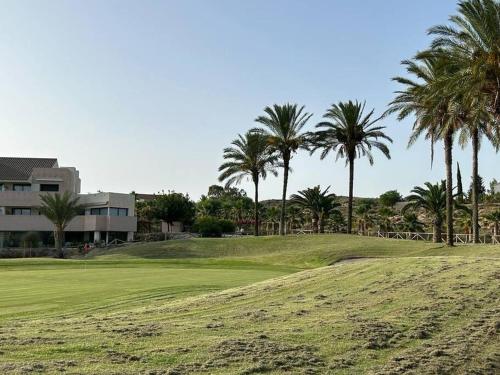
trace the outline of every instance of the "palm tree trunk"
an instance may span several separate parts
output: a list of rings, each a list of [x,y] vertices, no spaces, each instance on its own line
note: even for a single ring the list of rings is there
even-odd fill
[[[433,229],[433,242],[436,243],[441,243],[442,241],[441,224],[442,226],[441,222],[434,222]]]
[[[258,201],[259,197],[258,196],[258,178],[254,178],[255,192],[255,197],[254,208],[255,212],[254,213],[255,215],[254,220],[255,218],[254,230],[254,234],[255,236],[259,236],[259,218]]]
[[[352,223],[353,201],[353,191],[354,169],[354,158],[350,156],[349,161],[349,185],[348,206],[347,228],[347,233],[351,235],[352,229]]]
[[[447,235],[447,246],[454,246],[453,229],[453,188],[452,165],[452,149],[453,145],[452,132],[448,131],[444,137],[445,151],[446,178],[446,211],[447,215],[446,219]]]
[[[478,184],[478,158],[479,138],[478,129],[474,128],[471,135],[472,137],[473,162],[472,165],[472,225],[473,243],[479,243],[479,223]]]
[[[64,230],[60,227],[56,227],[55,236],[55,240],[57,255],[60,258],[64,258],[63,246],[64,236]]]
[[[289,159],[288,155],[284,155],[283,157],[284,169],[283,189],[282,196],[282,200],[280,217],[279,228],[279,234],[281,235],[285,235],[285,227],[284,229],[285,221],[286,200],[287,194],[288,175],[289,173]]]

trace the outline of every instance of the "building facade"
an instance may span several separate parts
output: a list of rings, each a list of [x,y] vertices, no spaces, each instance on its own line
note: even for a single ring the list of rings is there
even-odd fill
[[[39,213],[39,208],[41,204],[40,196],[44,194],[64,193],[68,192],[78,197],[82,209],[81,214],[75,217],[66,229],[66,242],[109,242],[115,239],[126,241],[131,241],[137,228],[137,219],[135,215],[135,202],[133,194],[106,193],[102,192],[94,194],[80,194],[81,183],[78,170],[72,167],[59,167],[56,159],[0,157],[0,248],[4,247],[19,246],[23,238],[27,233],[38,234],[42,243],[46,244],[51,242],[54,226],[47,218]]]

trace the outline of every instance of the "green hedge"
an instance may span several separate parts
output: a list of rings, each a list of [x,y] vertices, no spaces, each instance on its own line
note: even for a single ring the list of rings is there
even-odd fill
[[[234,233],[236,229],[235,225],[232,221],[228,220],[220,219],[213,217],[200,217],[196,219],[194,224],[192,228],[192,232],[199,233],[203,237],[221,237],[223,233]]]

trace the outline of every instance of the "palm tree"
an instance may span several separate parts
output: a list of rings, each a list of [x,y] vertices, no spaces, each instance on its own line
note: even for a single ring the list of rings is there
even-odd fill
[[[275,164],[277,160],[277,156],[271,153],[269,144],[265,135],[261,132],[253,131],[249,131],[243,136],[238,134],[238,138],[232,142],[232,147],[225,148],[223,157],[226,161],[219,167],[219,171],[223,173],[219,176],[219,181],[227,181],[226,186],[228,187],[234,183],[238,184],[246,177],[250,177],[254,184],[255,188],[254,213],[254,227],[255,235],[259,236],[258,186],[260,178],[266,179],[268,172],[276,176]]]
[[[61,194],[57,193],[40,195],[40,197],[42,204],[39,210],[41,214],[47,217],[54,225],[55,229],[54,234],[57,253],[59,258],[64,258],[63,246],[64,240],[64,232],[69,223],[77,216],[82,207],[78,204],[79,198],[74,196],[68,192]]]
[[[453,110],[456,106],[452,96],[443,89],[443,83],[449,75],[453,65],[446,56],[428,52],[419,54],[414,60],[403,61],[408,73],[416,77],[418,81],[401,77],[396,77],[392,79],[406,86],[405,90],[396,92],[398,96],[391,102],[387,113],[397,112],[400,122],[412,113],[416,117],[408,145],[413,145],[421,135],[425,133],[425,138],[431,140],[431,164],[433,159],[434,143],[441,138],[444,142],[446,177],[447,244],[453,247],[453,190],[452,161],[453,137],[455,132],[460,126],[457,116],[453,115]]]
[[[417,210],[421,209],[425,211],[427,215],[431,217],[433,228],[433,242],[437,243],[442,242],[442,226],[446,212],[446,186],[445,181],[441,181],[441,183],[431,184],[430,182],[426,182],[424,187],[415,186],[411,193],[407,198],[408,202],[403,208],[402,213],[405,214],[410,210]]]
[[[380,207],[378,213],[379,225],[381,230],[386,232],[390,232],[391,230],[391,224],[392,226],[391,218],[394,214],[394,213],[391,208],[387,207]]]
[[[300,223],[301,219],[301,209],[296,206],[292,205],[287,207],[287,213],[288,233],[293,233],[293,230],[295,225]]]
[[[406,212],[403,216],[403,220],[402,227],[403,225],[403,230],[409,232],[423,232],[423,226],[424,224],[418,220],[418,216],[413,212]]]
[[[341,211],[339,210],[334,210],[330,215],[328,219],[328,222],[331,229],[336,232],[341,232],[345,226],[346,225],[344,217]]]
[[[370,214],[370,211],[371,207],[367,204],[362,204],[356,207],[355,213],[357,217],[358,221],[358,230],[362,235],[366,235],[367,226],[371,224],[372,222],[372,218]]]
[[[300,191],[296,194],[292,194],[290,198],[290,202],[309,211],[312,217],[312,226],[314,232],[324,232],[324,224],[325,218],[334,210],[341,205],[336,202],[336,196],[332,193],[328,193],[329,187],[322,191],[321,191],[320,186],[315,186],[314,188],[310,188]]]
[[[365,103],[348,101],[332,105],[327,111],[323,117],[332,120],[321,122],[315,126],[320,129],[314,133],[309,134],[310,140],[312,147],[311,153],[319,149],[322,150],[320,157],[323,160],[331,151],[337,153],[336,158],[346,158],[346,165],[349,165],[349,192],[347,226],[347,232],[351,234],[352,228],[353,200],[354,165],[355,159],[363,156],[367,157],[370,164],[373,165],[374,161],[372,153],[373,148],[379,149],[389,160],[390,156],[389,148],[380,139],[392,142],[391,138],[383,133],[384,126],[374,126],[382,117],[372,119],[374,109],[365,115],[364,113]]]
[[[496,211],[490,213],[484,216],[485,219],[489,222],[493,224],[493,235],[496,236],[500,236],[500,210],[496,210]]]
[[[274,206],[270,206],[272,207],[267,208],[265,212],[266,219],[267,223],[266,226],[266,230],[267,234],[269,232],[267,226],[270,222],[272,225],[272,235],[276,234],[275,233],[275,223],[279,223],[280,212],[278,208]]]
[[[459,227],[462,229],[466,236],[466,241],[469,242],[471,238],[471,234],[473,225],[473,221],[472,217],[473,215],[472,210],[465,206],[462,206],[462,210],[458,212],[456,221]]]
[[[432,43],[432,48],[440,50],[450,58],[458,68],[449,81],[450,89],[458,94],[464,95],[467,102],[472,103],[478,98],[482,97],[487,100],[485,109],[493,116],[498,126],[500,119],[500,24],[500,2],[496,0],[468,0],[458,2],[458,14],[450,17],[451,25],[441,25],[431,28],[429,34],[436,36]]]
[[[277,152],[281,158],[284,175],[283,176],[283,186],[280,219],[280,226],[279,231],[281,236],[285,234],[285,225],[286,203],[288,179],[290,168],[290,160],[299,148],[306,148],[307,144],[307,140],[304,133],[301,132],[303,128],[312,115],[304,111],[304,106],[298,108],[298,104],[288,104],[281,105],[274,104],[273,107],[266,107],[264,111],[266,115],[258,117],[255,121],[265,125],[264,131],[273,150]]]
[[[485,135],[498,147],[498,134],[500,130],[500,19],[500,2],[493,0],[469,0],[459,2],[459,15],[450,17],[451,25],[442,25],[434,27],[430,30],[430,34],[436,37],[432,44],[433,49],[442,54],[446,54],[456,68],[446,81],[445,89],[457,96],[461,112],[466,112],[465,125],[460,138],[463,147],[470,140],[472,146],[472,177],[473,181],[472,198],[472,221],[473,243],[479,243],[479,229],[478,180],[478,154],[481,136]]]

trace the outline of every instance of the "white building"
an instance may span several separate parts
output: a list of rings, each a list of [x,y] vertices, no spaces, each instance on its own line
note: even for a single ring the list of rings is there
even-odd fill
[[[39,214],[39,208],[41,204],[40,195],[69,192],[79,197],[79,201],[83,208],[81,214],[73,219],[66,229],[66,241],[85,242],[111,241],[115,239],[126,240],[133,240],[134,233],[137,229],[137,219],[135,215],[135,203],[134,196],[130,194],[108,193],[80,194],[81,183],[78,171],[73,167],[59,167],[56,159],[0,157],[0,248],[17,244],[26,232],[38,232],[43,243],[47,243],[54,229],[53,224],[44,216]]]

